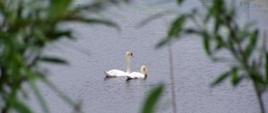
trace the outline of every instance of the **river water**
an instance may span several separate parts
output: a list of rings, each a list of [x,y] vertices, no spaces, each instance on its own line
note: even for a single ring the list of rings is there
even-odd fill
[[[172,9],[176,9],[175,3],[146,2],[138,1],[131,4],[113,8],[105,13],[107,15],[120,25],[121,31],[112,28],[96,25],[86,25],[74,24],[67,26],[74,29],[78,39],[74,41],[66,40],[62,40],[58,43],[54,44],[47,48],[47,53],[60,56],[67,60],[70,64],[66,66],[56,65],[47,65],[49,79],[55,83],[64,93],[73,99],[82,102],[82,108],[85,113],[138,113],[149,89],[156,86],[160,83],[165,84],[165,89],[157,110],[158,113],[172,113],[169,73],[169,64],[167,47],[155,49],[155,45],[164,37],[166,32],[168,23],[170,19],[169,16],[158,19],[138,29],[137,24],[149,16],[157,12],[168,8]],[[219,74],[227,69],[225,64],[216,64],[210,61],[204,53],[199,39],[188,37],[173,43],[172,47],[174,60],[176,99],[178,113],[258,113],[258,105],[252,87],[248,81],[243,82],[237,87],[233,89],[228,80],[218,87],[212,88],[208,86]],[[104,71],[114,68],[125,70],[124,56],[125,50],[130,50],[134,53],[134,57],[132,61],[132,70],[139,70],[140,65],[145,64],[149,67],[149,74],[147,80],[135,80],[127,82],[123,79],[114,79],[103,81]],[[239,6],[239,15],[242,21],[250,20],[255,21],[260,28],[267,29],[268,11],[268,2],[264,0],[256,0],[249,3],[245,2],[236,2]],[[55,93],[45,86],[40,84],[42,93],[49,104],[50,111],[53,113],[72,113],[72,108],[57,97]],[[43,112],[42,110],[34,99],[29,101],[37,113]],[[186,4],[186,8],[198,6],[199,2],[189,0]],[[266,109],[268,109],[268,94],[263,96],[266,103]]]

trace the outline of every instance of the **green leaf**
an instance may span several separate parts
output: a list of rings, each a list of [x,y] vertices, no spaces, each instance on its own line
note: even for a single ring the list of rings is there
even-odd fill
[[[180,16],[178,16],[176,20],[171,23],[171,26],[168,32],[168,37],[175,37],[179,36],[180,33],[183,27],[183,26],[185,23],[186,16],[184,15]]]
[[[42,108],[44,113],[49,113],[49,110],[46,102],[38,89],[35,83],[35,81],[31,80],[29,82],[32,89],[33,89],[34,93],[36,96],[36,97],[38,100],[41,106],[41,108]],[[34,76],[33,74],[32,76]]]
[[[192,28],[186,28],[188,29],[183,29],[182,32],[186,34],[192,34],[199,35],[203,33],[199,30]]]
[[[43,56],[39,58],[39,62],[40,61],[51,63],[63,64],[67,64],[68,63],[64,60],[59,58],[46,56]]]
[[[202,34],[203,42],[203,46],[205,50],[205,52],[209,55],[211,55],[210,44],[210,37],[208,33],[207,32],[203,32]]]
[[[55,87],[57,86],[55,85],[50,81],[46,78],[43,78],[41,79],[43,83],[44,83],[52,90],[62,99],[67,103],[72,106],[76,106],[76,104],[72,99],[67,96],[61,91],[57,88],[59,87]]]
[[[32,112],[29,107],[24,104],[23,103],[19,101],[14,99],[13,104],[14,109],[19,113],[32,113]]]
[[[152,15],[138,23],[137,27],[139,28],[144,26],[153,21],[154,20],[158,19],[164,16],[168,16],[166,15],[171,14],[177,13],[176,12],[169,10],[166,10],[162,11],[158,13]]]
[[[266,82],[268,82],[268,52],[266,52],[265,55],[265,61],[266,59],[265,64],[265,72],[266,78]]]
[[[217,34],[219,35],[216,35],[216,45],[217,43],[216,48],[217,50],[222,48],[224,44],[223,40],[221,36],[222,35]]]
[[[168,44],[173,38],[171,37],[167,37],[163,39],[158,43],[157,43],[156,47],[157,49],[163,46]]]
[[[214,34],[218,33],[219,30],[222,23],[220,20],[217,20],[214,24]]]
[[[52,18],[56,18],[61,17],[66,14],[67,11],[71,4],[73,0],[52,0],[50,1],[51,3],[49,11],[49,16]]]
[[[66,37],[70,39],[74,39],[73,35],[72,37],[72,32],[68,30],[64,31],[53,31],[48,34],[48,38],[55,40],[63,37]]]
[[[226,78],[230,75],[230,71],[226,71],[228,72],[223,73],[220,75],[219,76],[219,77],[212,82],[211,85],[213,87],[217,85],[225,80],[226,80]]]
[[[212,14],[214,17],[219,19],[219,15],[222,14],[224,14],[224,10],[225,4],[224,0],[213,0],[213,5],[211,9],[210,10]]]
[[[250,33],[249,39],[249,43],[247,47],[246,46],[245,54],[247,58],[251,55],[253,51],[257,44],[258,34],[258,30],[255,30],[251,35]]]
[[[97,0],[99,1],[96,0],[94,1],[90,4],[80,4],[78,8],[77,6],[72,12],[74,14],[76,14],[80,12],[86,11],[87,12],[91,12],[95,13],[103,10],[104,9],[105,9],[104,5],[105,7],[104,1]]]
[[[106,26],[113,27],[119,30],[120,30],[120,27],[115,23],[111,21],[102,19],[94,18],[77,17],[69,17],[64,21],[75,22],[90,24],[101,24]]]
[[[176,0],[177,4],[179,5],[185,0]]]
[[[259,92],[264,93],[266,91],[267,87],[267,82],[266,84],[260,83],[256,83],[256,84],[258,91],[261,91]]]
[[[158,102],[163,91],[164,87],[163,85],[160,85],[152,89],[149,93],[149,94],[145,100],[142,110],[140,113],[154,113],[154,111],[156,108],[155,109],[157,102]]]
[[[168,36],[160,41],[156,46],[156,48],[159,48],[169,43],[170,41],[178,36],[179,36],[180,32],[181,34],[182,28],[185,22],[186,16],[182,15],[183,16],[179,16],[176,20],[175,18],[175,21],[173,21],[167,35],[168,35]]]
[[[231,72],[231,78],[232,76],[231,81],[232,85],[235,86],[239,83],[240,79],[239,81],[238,71],[237,68],[233,68]]]
[[[250,76],[252,77],[252,78],[256,83],[265,84],[265,81],[261,75],[255,74]]]

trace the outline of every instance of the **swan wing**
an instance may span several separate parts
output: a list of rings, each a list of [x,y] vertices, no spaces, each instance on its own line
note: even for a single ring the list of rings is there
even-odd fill
[[[144,78],[145,77],[144,74],[143,74],[139,72],[133,72],[129,74],[128,77],[131,78]]]
[[[116,69],[111,69],[113,70],[105,71],[105,72],[107,76],[114,77],[120,77],[127,76],[127,73],[123,71]]]

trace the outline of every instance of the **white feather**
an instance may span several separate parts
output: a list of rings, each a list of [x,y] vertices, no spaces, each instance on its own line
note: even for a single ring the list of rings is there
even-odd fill
[[[108,71],[105,71],[106,75],[106,77],[126,77],[131,71],[130,63],[132,55],[133,55],[132,52],[128,51],[127,51],[125,55],[126,67],[126,72],[116,69],[112,69]]]
[[[141,79],[139,78],[144,79],[147,77],[148,70],[146,66],[144,65],[142,65],[140,69],[140,72],[133,72],[127,75],[128,79],[126,80],[133,79]]]
[[[123,71],[117,69],[113,69],[105,72],[108,77],[120,77],[127,76],[127,73]]]
[[[145,78],[145,74],[138,72],[133,72],[129,74],[128,73],[128,77],[132,79],[143,78]]]

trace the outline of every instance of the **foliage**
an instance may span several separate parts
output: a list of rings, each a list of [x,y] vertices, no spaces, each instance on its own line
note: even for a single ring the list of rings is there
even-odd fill
[[[48,113],[49,109],[46,104],[46,102],[38,88],[37,81],[41,81],[57,93],[58,93],[61,98],[74,107],[77,104],[59,91],[51,82],[47,80],[46,75],[40,71],[40,63],[44,62],[66,64],[67,62],[62,59],[51,56],[47,56],[43,54],[43,49],[49,43],[57,41],[62,38],[73,38],[71,29],[62,29],[59,25],[66,23],[78,22],[84,24],[101,24],[113,27],[117,27],[117,25],[110,21],[102,18],[90,17],[85,15],[89,13],[94,14],[113,4],[118,4],[120,0],[97,0],[90,3],[92,4],[74,5],[74,0],[0,0],[0,109],[1,113],[7,113],[13,111],[20,113],[31,113],[33,112],[29,106],[25,102],[25,93],[27,96],[24,86],[30,86],[37,98],[43,110],[43,112]]]
[[[265,111],[261,96],[267,88],[268,84],[268,53],[265,46],[266,44],[264,36],[264,43],[260,43],[261,39],[259,34],[259,30],[250,24],[241,25],[237,20],[236,15],[237,11],[234,6],[233,0],[231,4],[223,0],[210,0],[211,3],[207,4],[204,4],[202,9],[195,8],[191,9],[190,13],[178,14],[171,24],[168,32],[167,37],[158,43],[157,47],[161,47],[174,40],[180,38],[194,35],[202,39],[203,47],[205,51],[209,58],[216,62],[230,61],[230,69],[219,76],[212,84],[212,87],[220,83],[229,78],[232,85],[236,86],[244,80],[249,80],[252,82],[258,101],[260,105],[260,112],[265,113]],[[184,0],[178,0],[178,5],[182,5]],[[221,56],[223,53],[227,56],[229,55],[230,57]]]
[[[160,85],[152,89],[151,90],[148,95],[146,99],[145,100],[141,113],[154,113],[154,111],[156,108],[157,103],[159,100],[164,88],[164,85],[160,84]]]

